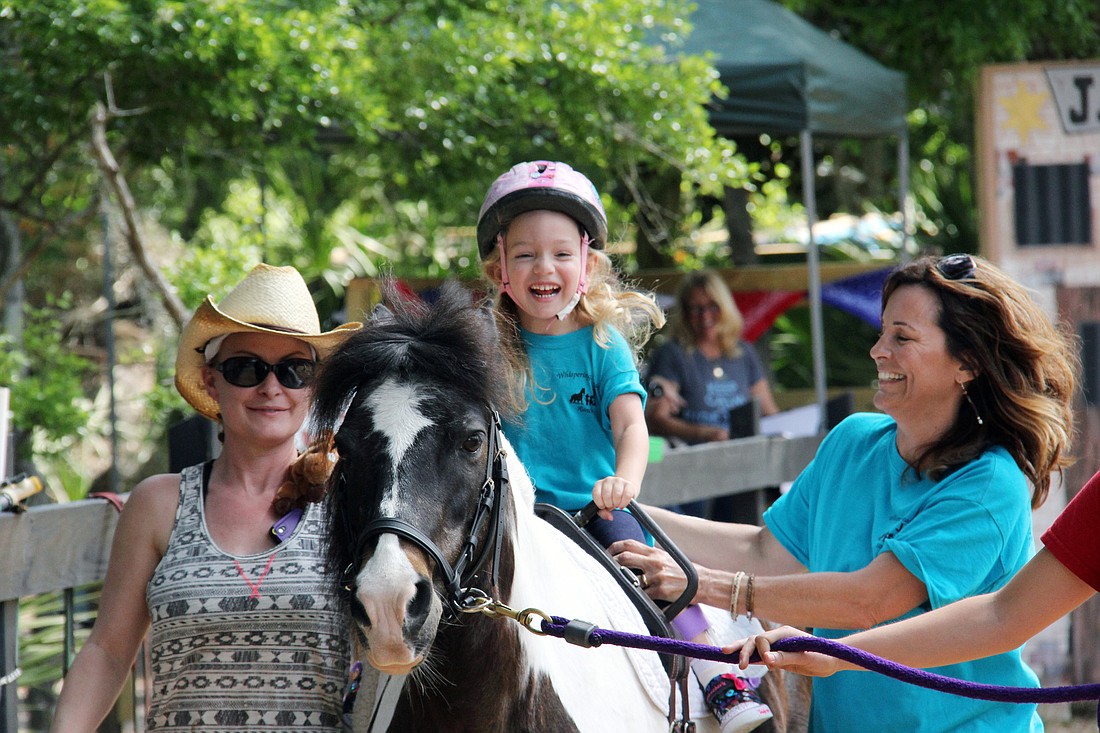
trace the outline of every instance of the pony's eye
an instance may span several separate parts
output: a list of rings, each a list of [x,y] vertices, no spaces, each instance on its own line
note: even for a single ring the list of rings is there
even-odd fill
[[[484,437],[482,433],[473,433],[465,438],[462,444],[462,448],[468,452],[474,453],[479,451],[484,442]]]

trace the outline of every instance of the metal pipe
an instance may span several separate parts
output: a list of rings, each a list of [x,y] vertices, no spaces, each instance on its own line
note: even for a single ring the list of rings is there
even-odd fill
[[[822,291],[819,254],[813,231],[816,220],[815,169],[813,149],[813,133],[809,130],[803,130],[801,134],[801,147],[803,190],[803,201],[806,211],[808,236],[807,257],[811,322],[811,337],[815,399],[819,409],[820,418],[819,431],[824,430],[827,398],[822,305]]]

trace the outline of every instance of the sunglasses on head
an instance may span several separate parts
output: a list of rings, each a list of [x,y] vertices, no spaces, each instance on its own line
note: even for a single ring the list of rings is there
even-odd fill
[[[968,254],[951,254],[940,259],[936,267],[940,274],[945,278],[949,280],[962,280],[975,278],[977,266],[973,258]]]
[[[258,358],[241,356],[228,358],[213,367],[222,373],[227,382],[238,387],[254,387],[263,382],[272,370],[281,385],[289,389],[301,389],[307,386],[313,377],[316,365],[313,360],[302,358],[287,359],[274,364],[270,364]]]

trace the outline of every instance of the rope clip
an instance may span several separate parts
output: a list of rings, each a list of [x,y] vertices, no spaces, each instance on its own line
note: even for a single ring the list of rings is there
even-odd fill
[[[508,618],[514,620],[530,632],[540,636],[544,636],[548,633],[543,631],[542,624],[554,622],[548,614],[538,609],[530,608],[518,611],[489,597],[482,590],[474,588],[467,590],[459,608],[460,613],[482,613],[491,618]]]

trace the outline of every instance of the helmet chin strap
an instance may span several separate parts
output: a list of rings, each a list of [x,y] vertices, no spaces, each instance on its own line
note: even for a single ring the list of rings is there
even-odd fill
[[[575,308],[578,304],[581,296],[587,292],[587,258],[589,243],[589,238],[586,232],[581,236],[580,267],[580,275],[577,290],[564,308],[556,314],[556,318],[560,321],[567,317]]]
[[[581,238],[580,265],[580,275],[577,290],[563,309],[556,314],[557,320],[564,320],[577,306],[582,295],[587,292],[587,259],[589,244],[589,237],[585,232]],[[500,253],[501,273],[501,288],[514,302],[518,302],[516,297],[512,290],[508,273],[504,234],[498,232],[497,239],[497,246]]]
[[[516,304],[517,300],[511,287],[507,269],[507,260],[505,246],[505,239],[502,231],[496,237],[497,246],[500,253],[501,277],[501,288]]]

